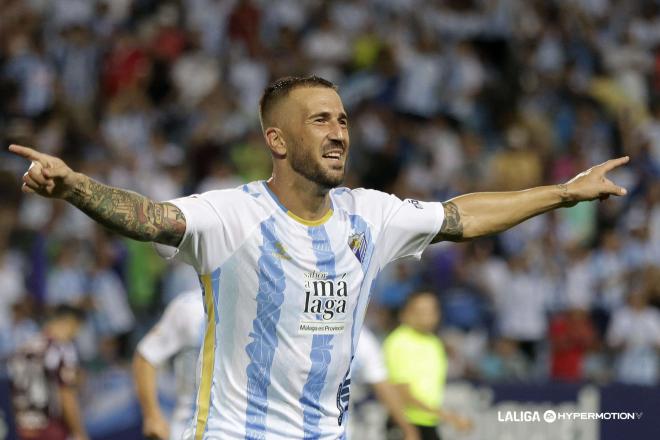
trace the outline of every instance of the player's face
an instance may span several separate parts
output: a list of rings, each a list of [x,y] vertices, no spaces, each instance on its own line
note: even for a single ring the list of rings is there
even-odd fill
[[[288,97],[293,108],[287,129],[287,158],[292,169],[306,178],[327,189],[334,188],[343,182],[349,147],[348,120],[339,96],[333,89],[318,87],[294,89]]]

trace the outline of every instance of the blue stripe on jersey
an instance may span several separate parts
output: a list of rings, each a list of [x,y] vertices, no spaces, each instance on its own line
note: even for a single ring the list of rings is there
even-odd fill
[[[351,380],[351,366],[355,354],[357,338],[356,327],[357,320],[356,317],[358,311],[364,303],[365,308],[370,295],[364,295],[362,291],[363,285],[361,284],[358,293],[360,295],[353,310],[351,332],[351,360],[343,381],[338,390],[337,397],[337,406],[340,412],[338,423],[341,425],[347,421],[349,401],[349,388]],[[361,261],[363,274],[365,278],[370,264],[374,248],[371,231],[366,221],[360,215],[349,215],[353,234],[362,234],[366,243],[366,251]]]
[[[251,363],[246,367],[247,382],[246,439],[264,439],[266,431],[266,417],[268,406],[268,388],[270,384],[270,374],[276,348],[278,344],[276,329],[280,316],[280,309],[284,300],[285,278],[280,259],[279,242],[275,229],[275,220],[272,216],[260,224],[263,242],[260,247],[261,255],[258,261],[259,272],[256,316],[253,321],[253,328],[250,334],[252,341],[245,347]]]
[[[313,335],[310,355],[311,367],[299,401],[303,409],[303,418],[304,440],[318,439],[321,434],[319,427],[319,423],[321,415],[320,404],[321,395],[326,383],[326,377],[331,358],[332,342],[334,335]],[[324,226],[308,227],[308,234],[312,240],[312,245],[317,261],[318,271],[327,273],[327,279],[332,280],[336,277],[335,258],[330,245],[330,240]]]
[[[213,271],[211,275],[211,280],[213,295],[213,303],[215,307],[215,324],[217,325],[219,321],[219,305],[218,307],[219,299],[219,288],[221,272],[221,268],[219,267]]]

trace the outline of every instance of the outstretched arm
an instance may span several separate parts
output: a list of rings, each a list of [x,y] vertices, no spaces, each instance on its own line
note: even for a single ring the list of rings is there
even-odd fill
[[[11,145],[8,150],[33,162],[23,177],[22,191],[28,193],[35,193],[45,197],[64,199],[107,228],[122,235],[141,241],[153,241],[177,247],[185,233],[186,223],[183,213],[173,204],[156,202],[137,193],[108,186],[100,183],[81,173],[74,172],[59,158],[38,152],[30,148],[15,145]]]
[[[622,196],[626,194],[626,190],[616,185],[606,177],[606,173],[628,162],[628,156],[608,161],[582,172],[565,184],[537,187],[521,191],[473,193],[456,197],[444,203],[445,218],[440,231],[433,241],[462,241],[500,232],[510,228],[532,217],[557,208],[574,206],[577,202],[607,198],[611,195]]]

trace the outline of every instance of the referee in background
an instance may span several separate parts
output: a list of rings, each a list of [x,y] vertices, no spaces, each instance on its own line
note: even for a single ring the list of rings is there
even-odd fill
[[[447,358],[443,344],[436,333],[440,320],[440,310],[437,297],[433,292],[424,290],[412,293],[407,299],[400,314],[401,324],[386,338],[383,348],[390,382],[396,385],[405,408],[405,416],[411,424],[417,427],[422,440],[439,440],[438,427],[440,423],[449,423],[457,430],[466,431],[472,428],[471,420],[444,409],[442,405],[447,369]]]

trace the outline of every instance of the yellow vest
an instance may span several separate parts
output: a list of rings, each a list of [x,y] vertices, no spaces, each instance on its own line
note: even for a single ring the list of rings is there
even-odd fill
[[[383,347],[390,382],[397,384],[408,384],[411,393],[415,398],[433,408],[441,408],[446,379],[447,365],[447,359],[443,344],[437,336],[433,334],[421,333],[404,324],[397,328],[385,339]],[[415,407],[405,406],[405,415],[412,424],[424,426],[436,426],[440,422],[436,413],[431,413]]]

